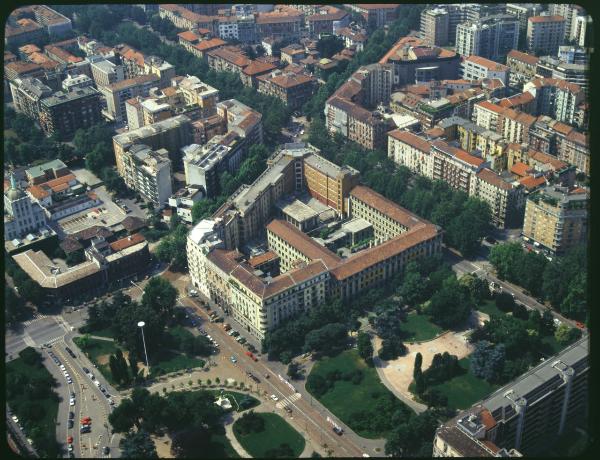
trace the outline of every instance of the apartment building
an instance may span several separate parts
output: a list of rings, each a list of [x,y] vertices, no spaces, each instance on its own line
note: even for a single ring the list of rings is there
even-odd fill
[[[582,172],[589,176],[590,172],[590,157],[589,140],[587,135],[573,130],[565,136],[561,136],[557,150],[558,158],[570,164],[575,166],[578,172]]]
[[[592,39],[592,23],[593,21],[591,15],[585,15],[583,16],[577,16],[573,22],[571,30],[571,41],[579,46],[583,47],[587,47],[591,45]]]
[[[227,42],[219,38],[214,38],[206,39],[202,40],[198,43],[192,45],[190,51],[193,54],[201,59],[208,60],[208,52],[218,49],[222,47],[227,46]]]
[[[143,144],[135,144],[122,155],[121,162],[123,170],[120,174],[128,187],[139,192],[145,200],[153,203],[158,209],[162,209],[167,203],[172,194],[171,163],[168,150],[162,149],[154,150]]]
[[[276,65],[270,62],[266,62],[262,60],[257,59],[250,62],[242,71],[240,78],[242,82],[245,86],[251,87],[258,90],[259,84],[258,77],[269,74],[277,69]]]
[[[316,89],[317,83],[317,79],[309,75],[290,72],[275,71],[269,74],[261,75],[255,78],[258,82],[258,92],[273,96],[279,99],[291,109],[294,110],[300,109],[312,96]]]
[[[94,82],[99,90],[102,87],[117,83],[125,79],[124,69],[122,65],[118,65],[102,56],[91,56],[86,59],[90,62],[90,68]]]
[[[348,8],[361,14],[371,30],[382,28],[386,25],[388,25],[395,21],[398,17],[398,11],[400,4],[389,4],[343,4]]]
[[[216,196],[221,192],[219,180],[221,174],[225,171],[232,173],[236,172],[247,151],[242,138],[235,132],[231,132],[225,135],[216,135],[203,146],[192,144],[183,148],[183,156],[186,184],[200,187],[209,199]]]
[[[459,75],[460,63],[460,56],[455,52],[442,48],[427,45],[419,38],[409,36],[401,38],[384,56],[378,64],[390,64],[393,69],[393,86],[400,86],[422,82],[457,79]]]
[[[163,88],[170,86],[172,79],[176,77],[176,71],[174,66],[160,58],[156,56],[146,56],[139,51],[127,45],[117,45],[115,48],[120,56],[124,72],[124,77],[128,79],[143,75],[155,74],[159,77],[159,87]]]
[[[433,158],[430,153],[432,143],[410,132],[396,129],[388,133],[388,158],[391,158],[396,164],[408,167],[412,171],[420,175],[427,177],[433,177]]]
[[[469,154],[465,151],[440,140],[432,141],[432,148],[431,153],[433,160],[433,180],[441,180],[447,183],[451,187],[462,191],[468,194],[472,187],[471,183],[474,179],[474,175],[479,171],[486,166],[485,161],[478,157]]]
[[[308,31],[310,37],[318,38],[323,34],[334,34],[340,29],[348,26],[350,22],[350,15],[345,11],[336,7],[327,5],[323,5],[317,9],[314,13],[306,16],[305,21]]]
[[[555,16],[533,16],[528,19],[527,36],[527,49],[538,56],[545,55],[556,55],[558,51],[559,46],[563,44],[565,37],[565,29],[566,25],[565,18],[562,16],[553,15]]]
[[[90,87],[86,87],[65,93],[58,92],[51,96],[41,100],[39,118],[40,125],[47,136],[57,133],[61,139],[70,139],[78,128],[86,129],[97,123],[101,122],[101,94],[94,88]]]
[[[534,116],[506,107],[486,101],[482,101],[475,104],[473,114],[473,121],[479,126],[492,131],[496,132],[502,136],[509,142],[519,143],[528,142],[531,126],[535,123],[536,119]]]
[[[51,96],[53,92],[49,87],[36,78],[17,78],[9,82],[13,102],[15,110],[24,114],[35,120],[39,119],[41,100]]]
[[[588,219],[589,197],[587,190],[580,188],[570,189],[566,187],[558,187],[549,185],[529,195],[527,199],[523,229],[523,236],[556,254],[563,254],[571,248],[588,242]]]
[[[347,27],[343,27],[334,32],[335,35],[343,39],[345,44],[345,48],[354,48],[358,52],[362,51],[366,42],[368,37],[366,31],[367,30]]]
[[[473,180],[470,185],[471,189],[469,193],[470,196],[475,196],[488,203],[491,212],[492,224],[500,228],[517,228],[522,222],[523,214],[525,203],[524,188],[519,184],[514,184],[505,180],[502,176],[487,168],[483,168],[474,175]]]
[[[533,456],[541,453],[569,428],[574,426],[588,413],[589,371],[589,350],[588,337],[584,337],[556,355],[544,361],[509,384],[497,390],[489,397],[437,428],[433,444],[433,457],[512,457]]]
[[[524,85],[523,90],[529,92],[535,97],[536,103],[536,115],[547,115],[561,122],[574,125],[577,111],[579,106],[585,101],[585,93],[579,85],[562,80],[550,78],[537,78]]]
[[[432,9],[426,9],[422,11],[420,21],[420,32],[423,39],[428,45],[439,46],[447,46],[449,42],[450,15],[447,9],[441,8],[434,8]]]
[[[576,64],[578,63],[569,64],[561,61],[550,56],[542,56],[539,61],[536,68],[536,77],[553,78],[562,80],[579,85],[587,96],[589,93],[589,64]]]
[[[169,197],[168,204],[172,211],[185,222],[191,224],[193,223],[192,210],[194,204],[206,198],[206,196],[202,190],[198,187],[191,186],[187,186],[179,190]]]
[[[493,79],[495,78],[501,80],[504,85],[508,85],[508,81],[509,71],[508,67],[504,65],[479,56],[472,55],[465,58],[461,64],[462,70],[462,78],[468,80]]]
[[[126,101],[132,98],[140,96],[144,97],[148,96],[150,89],[158,84],[160,80],[158,76],[152,74],[150,75],[144,75],[110,84],[99,89],[106,101],[106,107],[105,116],[110,120],[119,124],[123,123],[127,120]]]
[[[383,64],[373,64],[368,66],[363,66],[327,100],[325,108],[326,118],[326,125],[330,133],[339,132],[344,136],[368,148],[372,149],[384,146],[386,141],[385,134],[388,127],[388,123],[379,112],[369,110],[362,106],[375,107],[380,103],[385,103],[389,101],[391,90],[392,72],[390,66]]]
[[[190,30],[202,28],[208,28],[214,35],[218,35],[218,17],[213,15],[199,14],[192,11],[182,6],[175,4],[161,4],[159,7],[159,14],[161,18],[167,19],[173,23],[177,28],[181,29]]]
[[[259,13],[256,19],[256,24],[258,35],[262,38],[270,37],[275,40],[288,39],[295,41],[301,39],[301,31],[303,24],[304,17],[303,13],[293,8],[281,5],[278,5],[274,11],[270,12]]]
[[[581,6],[576,4],[560,3],[548,5],[548,14],[556,16],[560,16],[565,19],[564,36],[564,40],[576,40],[578,37],[578,20],[587,16],[585,9]]]
[[[165,149],[169,152],[169,157],[172,163],[176,165],[180,162],[180,152],[182,147],[192,143],[192,136],[191,121],[186,115],[179,115],[160,122],[113,136],[113,147],[115,154],[117,169],[121,176],[125,176],[125,167],[122,159],[126,152],[135,144],[144,144],[154,150]]]
[[[223,16],[219,16],[218,19],[217,31],[220,38],[224,40],[237,40],[243,43],[255,43],[257,39],[256,21],[254,15],[237,16],[235,15],[227,15]]]
[[[495,16],[488,16],[478,20],[465,22],[458,25],[456,31],[456,52],[460,55],[466,57],[472,55],[483,57],[494,61],[503,62],[507,54],[514,49],[518,49],[519,29],[519,22],[514,16],[508,15],[499,15]]]
[[[91,78],[84,74],[77,75],[73,76],[69,73],[62,83],[62,91],[68,92],[80,88],[89,87],[93,86],[94,82]]]
[[[289,64],[293,64],[297,63],[306,57],[305,49],[302,45],[298,44],[292,44],[280,49],[280,59],[282,63],[284,62]]]
[[[533,3],[506,3],[506,13],[515,16],[519,21],[520,32],[524,35],[527,29],[527,22],[529,18],[533,16],[537,16],[541,14],[545,5]]]
[[[506,62],[509,69],[509,83],[511,87],[521,88],[524,83],[528,82],[535,77],[539,58],[535,56],[516,50],[512,50],[508,53]]]

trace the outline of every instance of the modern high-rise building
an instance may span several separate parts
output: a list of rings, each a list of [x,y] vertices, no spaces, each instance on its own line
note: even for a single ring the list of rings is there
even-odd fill
[[[437,429],[433,444],[433,457],[517,457],[540,454],[559,436],[586,416],[588,412],[589,372],[589,340],[587,336],[565,349],[557,355],[547,359],[509,384],[499,389],[490,396],[442,425]]]
[[[36,78],[18,78],[9,82],[14,106],[16,111],[24,114],[35,120],[39,120],[40,106],[41,100],[52,95],[53,91],[46,85]]]
[[[67,139],[73,136],[76,130],[81,128],[85,129],[102,121],[101,110],[101,94],[94,87],[84,87],[66,93],[58,92],[51,96],[46,98],[41,101],[39,119],[41,127],[48,136],[58,132],[61,139]]]
[[[519,21],[519,26],[522,33],[525,33],[527,29],[527,22],[530,17],[540,15],[546,5],[541,4],[531,3],[506,3],[506,13],[515,16]]]
[[[560,45],[562,45],[565,39],[565,32],[566,22],[564,17],[555,15],[553,16],[533,16],[528,19],[527,36],[527,49],[538,56],[547,55],[556,56]]]
[[[564,38],[566,40],[573,40],[577,33],[578,26],[577,21],[579,17],[585,17],[587,14],[585,10],[582,6],[576,4],[562,3],[552,3],[548,5],[548,10],[550,15],[559,16],[563,17],[565,19]]]
[[[449,41],[449,37],[450,15],[447,9],[441,8],[436,8],[432,9],[426,9],[421,12],[420,31],[425,42],[430,45],[441,46],[446,46]]]
[[[477,21],[468,21],[458,25],[456,31],[456,52],[462,56],[466,57],[472,55],[476,55],[499,62],[503,62],[509,52],[518,47],[519,33],[519,23],[518,19],[511,15],[498,15],[496,16],[487,16]]]
[[[134,190],[138,191],[146,200],[151,202],[159,209],[166,205],[172,193],[171,166],[168,151],[164,149],[153,150],[148,146],[141,144],[136,144],[126,151],[122,157],[123,174],[121,174],[127,186]]]
[[[526,205],[523,232],[524,237],[554,253],[561,254],[574,246],[587,243],[588,239],[588,218],[589,196],[587,190],[579,188],[570,190],[564,187],[548,186],[529,195]]]
[[[159,77],[155,75],[151,74],[120,81],[100,88],[100,92],[103,94],[106,104],[106,109],[105,116],[109,119],[119,124],[125,123],[127,119],[126,105],[126,101],[137,96],[148,96],[150,89],[154,86],[158,85]]]

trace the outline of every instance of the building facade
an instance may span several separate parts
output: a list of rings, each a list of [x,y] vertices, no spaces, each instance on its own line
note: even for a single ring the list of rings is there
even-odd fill
[[[519,22],[514,16],[508,15],[500,15],[496,16],[488,16],[476,21],[470,21],[459,24],[456,30],[456,52],[462,56],[466,57],[472,55],[480,56],[494,61],[503,62],[508,52],[514,49],[518,49],[519,29]]]

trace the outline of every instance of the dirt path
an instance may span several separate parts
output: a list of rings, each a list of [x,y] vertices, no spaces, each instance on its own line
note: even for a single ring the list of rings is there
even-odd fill
[[[412,344],[406,344],[408,350],[406,354],[394,360],[388,361],[379,361],[378,371],[385,376],[385,381],[397,392],[401,394],[406,398],[413,400],[413,396],[408,388],[413,379],[414,362],[416,354],[420,352],[423,358],[422,367],[423,370],[427,369],[431,364],[434,354],[446,352],[456,356],[461,359],[469,355],[472,351],[472,345],[468,343],[466,336],[467,331],[457,333],[450,331],[433,340],[425,342]],[[374,348],[378,351],[381,346],[381,339],[375,336],[374,343]]]

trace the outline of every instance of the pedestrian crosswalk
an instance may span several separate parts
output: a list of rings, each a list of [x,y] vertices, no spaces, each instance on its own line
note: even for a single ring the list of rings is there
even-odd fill
[[[281,409],[282,409],[290,405],[295,401],[301,398],[301,394],[299,393],[295,393],[293,394],[285,397],[280,401],[276,403],[276,408]]]
[[[37,314],[31,319],[23,322],[23,323],[25,326],[26,327],[32,324],[48,317],[47,315],[41,314]]]

